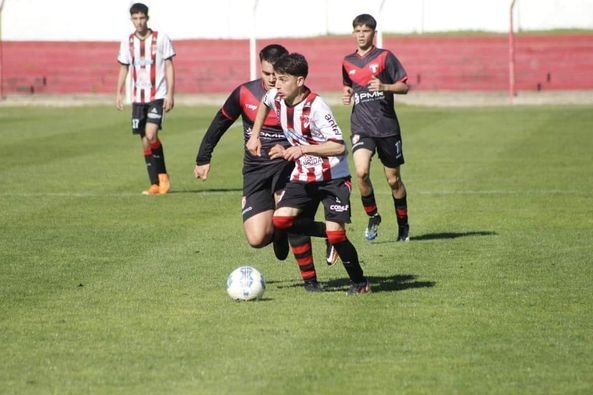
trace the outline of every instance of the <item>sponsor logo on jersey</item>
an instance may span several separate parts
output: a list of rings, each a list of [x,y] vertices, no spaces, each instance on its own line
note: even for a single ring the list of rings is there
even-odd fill
[[[314,167],[319,165],[322,163],[322,159],[319,157],[311,155],[304,155],[299,158],[300,163],[304,166],[307,167]]]
[[[328,121],[333,132],[337,135],[341,135],[341,132],[339,128],[337,123],[331,114],[326,114],[325,117],[326,121]]]
[[[349,75],[353,75],[356,74],[356,69],[351,69],[348,73]]]
[[[247,103],[246,102],[245,107],[248,109],[253,111],[257,109],[257,106],[249,103]]]
[[[371,92],[355,93],[354,97],[355,101],[355,104],[364,103],[383,99],[384,97],[384,93],[380,91],[375,91],[377,92]]]

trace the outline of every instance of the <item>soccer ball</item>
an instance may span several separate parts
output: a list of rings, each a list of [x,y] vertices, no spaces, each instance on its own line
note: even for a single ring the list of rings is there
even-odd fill
[[[235,300],[246,300],[244,301],[259,299],[263,296],[265,289],[265,281],[263,275],[256,269],[250,266],[242,266],[237,268],[228,275],[227,280],[227,292],[230,297]]]

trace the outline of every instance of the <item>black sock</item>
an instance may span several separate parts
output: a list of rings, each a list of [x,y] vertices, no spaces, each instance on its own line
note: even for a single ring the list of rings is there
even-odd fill
[[[157,139],[155,143],[151,144],[152,154],[156,169],[157,176],[159,174],[167,173],[165,162],[165,159],[163,147],[161,141]]]
[[[359,258],[356,250],[353,244],[347,239],[346,240],[334,245],[334,247],[338,253],[349,276],[349,277],[353,282],[358,283],[364,281],[364,274],[362,269],[360,265]]]
[[[362,196],[361,199],[364,211],[366,212],[368,216],[372,216],[378,213],[375,197],[373,192],[368,196]]]
[[[397,220],[398,226],[404,226],[408,224],[408,220],[407,199],[407,195],[402,198],[397,198],[393,197]]]
[[[144,153],[145,162],[148,175],[150,182],[151,185],[157,185],[159,184],[157,171],[156,173],[154,163],[152,152],[149,150],[145,150]]]

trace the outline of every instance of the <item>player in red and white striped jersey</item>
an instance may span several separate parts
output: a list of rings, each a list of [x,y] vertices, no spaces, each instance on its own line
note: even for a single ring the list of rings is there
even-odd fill
[[[132,132],[141,136],[144,152],[145,161],[151,185],[143,194],[164,194],[169,192],[170,184],[166,168],[163,147],[158,135],[162,125],[164,113],[170,111],[174,105],[174,90],[175,76],[173,62],[175,51],[171,41],[166,34],[148,28],[148,7],[141,3],[134,3],[130,9],[131,20],[135,28],[134,32],[124,39],[121,43],[117,60],[120,65],[116,96],[116,106],[119,111],[123,110],[126,79],[129,71],[132,85]]]
[[[290,181],[285,188],[273,216],[274,227],[288,232],[306,234],[308,226],[301,215],[311,207],[317,207],[320,201],[324,207],[327,239],[337,251],[352,282],[348,294],[366,293],[370,291],[370,287],[361,267],[356,249],[346,236],[345,224],[350,222],[350,199],[351,187],[346,148],[341,131],[328,105],[304,84],[308,73],[308,65],[305,57],[297,53],[291,53],[280,58],[273,66],[277,76],[275,88],[268,91],[259,106],[250,138],[247,143],[247,148],[253,156],[263,155],[260,135],[264,121],[271,110],[275,111],[285,135],[291,146],[274,145],[267,153],[271,159],[280,158],[296,162]]]

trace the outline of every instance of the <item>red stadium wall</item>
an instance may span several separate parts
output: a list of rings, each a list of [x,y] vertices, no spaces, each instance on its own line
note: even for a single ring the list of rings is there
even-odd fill
[[[3,94],[37,94],[114,93],[116,83],[118,43],[107,42],[2,42]],[[384,47],[391,49],[405,66],[412,88],[419,90],[468,90],[503,91],[508,89],[508,37],[504,35],[472,36],[414,36],[384,36]],[[518,90],[558,90],[593,89],[593,34],[558,34],[554,35],[517,35],[516,40],[516,86]],[[225,93],[249,78],[248,40],[179,40],[174,42],[177,52],[175,60],[177,76],[177,92],[182,94]],[[355,50],[351,37],[322,37],[318,38],[264,40],[258,41],[258,49],[272,42],[281,43],[291,50],[302,53],[308,58],[310,65],[308,84],[317,91],[337,91],[341,89],[341,60],[346,53]]]

